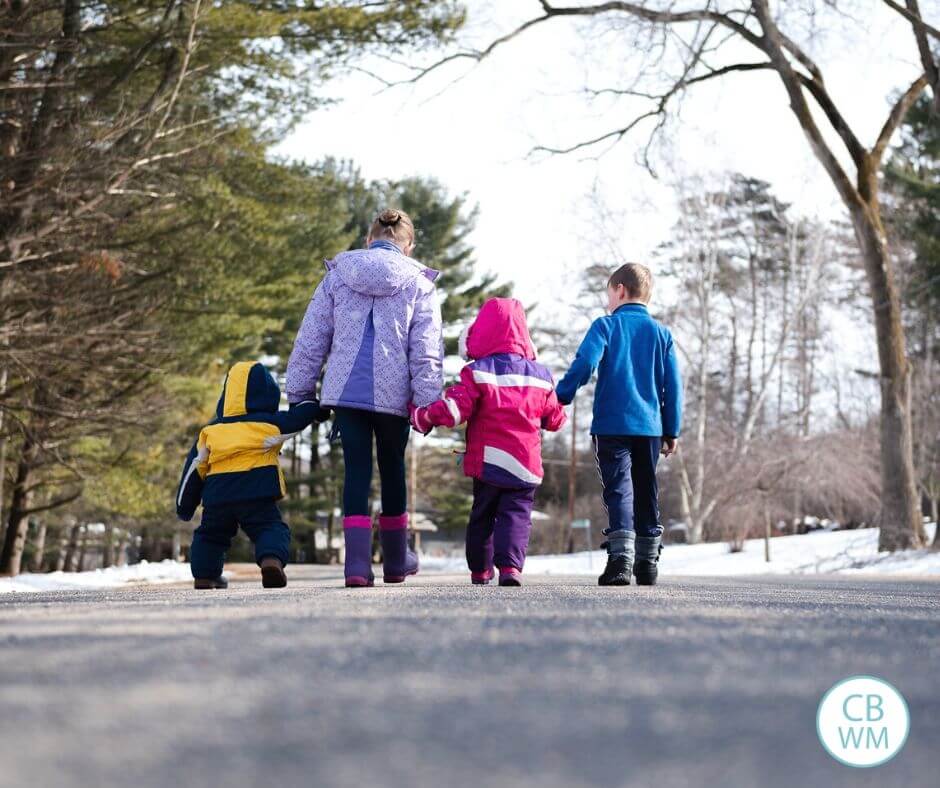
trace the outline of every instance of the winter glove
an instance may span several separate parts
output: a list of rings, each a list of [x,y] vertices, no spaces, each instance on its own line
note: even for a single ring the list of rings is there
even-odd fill
[[[433,427],[429,419],[425,408],[416,408],[413,404],[409,403],[410,419],[412,427],[421,434],[426,435],[432,431]]]

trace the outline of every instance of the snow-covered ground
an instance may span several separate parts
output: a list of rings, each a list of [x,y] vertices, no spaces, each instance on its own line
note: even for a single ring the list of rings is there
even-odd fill
[[[186,582],[192,579],[189,564],[168,560],[156,563],[149,563],[145,561],[136,564],[84,572],[65,573],[61,571],[41,574],[25,573],[12,578],[8,577],[0,577],[0,594],[12,592],[32,592],[79,589],[96,589],[121,586],[129,584],[153,584]]]
[[[770,542],[771,562],[765,562],[763,539],[746,540],[743,551],[730,554],[727,543],[667,546],[662,555],[661,572],[666,575],[719,575],[857,573],[892,575],[940,575],[940,551],[916,550],[880,554],[877,549],[878,528],[844,531],[816,531],[804,535],[775,537]],[[159,563],[142,562],[138,564],[79,573],[22,574],[14,578],[0,578],[0,593],[110,588],[134,584],[186,583],[192,581],[189,564],[167,560]],[[527,574],[554,575],[598,574],[606,561],[602,550],[569,554],[530,556],[524,569]],[[466,573],[466,565],[462,556],[444,558],[424,556],[421,563],[423,572]],[[928,536],[932,539],[935,525],[927,524]]]
[[[693,545],[668,545],[662,553],[661,573],[665,575],[725,575],[782,574],[859,573],[893,575],[940,575],[940,551],[914,550],[891,553],[878,553],[878,528],[841,531],[818,531],[800,535],[776,537],[770,540],[770,562],[765,560],[763,539],[747,540],[742,552],[730,553],[727,543],[712,543]],[[602,550],[569,554],[530,556],[524,568],[527,574],[556,575],[598,574],[605,564],[606,556]],[[421,563],[424,571],[445,572],[467,572],[463,557],[443,558],[426,557]],[[931,523],[926,528],[931,539],[935,526]]]

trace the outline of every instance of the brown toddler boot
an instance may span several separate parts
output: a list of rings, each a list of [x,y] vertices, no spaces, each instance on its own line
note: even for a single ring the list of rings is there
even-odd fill
[[[273,556],[265,556],[261,561],[262,584],[264,588],[284,588],[287,584],[287,578],[284,569],[283,563],[277,558]]]
[[[219,589],[224,589],[228,587],[228,581],[222,576],[214,579],[198,578],[194,578],[194,588],[198,590]]]

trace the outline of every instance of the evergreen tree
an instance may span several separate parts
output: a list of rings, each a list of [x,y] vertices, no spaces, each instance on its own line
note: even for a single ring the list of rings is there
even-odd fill
[[[66,0],[58,4],[6,3],[0,7],[0,274],[0,507],[7,528],[0,557],[0,571],[18,572],[29,515],[75,499],[86,475],[77,470],[123,452],[121,431],[154,427],[164,372],[177,370],[219,380],[230,359],[284,344],[284,317],[301,280],[300,258],[341,249],[346,218],[334,184],[300,168],[265,161],[265,145],[324,100],[322,86],[331,76],[368,53],[393,54],[446,42],[464,18],[457,3],[414,0],[396,3],[286,3],[281,0],[143,0]],[[90,452],[81,437],[103,438]]]

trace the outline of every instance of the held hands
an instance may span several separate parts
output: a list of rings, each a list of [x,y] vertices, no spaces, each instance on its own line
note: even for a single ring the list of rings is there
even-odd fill
[[[664,437],[662,441],[661,453],[664,457],[668,457],[676,452],[678,448],[678,438],[672,437]]]
[[[409,403],[410,421],[412,427],[418,432],[424,435],[428,435],[432,430],[433,426],[427,416],[425,408],[416,408],[413,403]]]
[[[294,410],[298,405],[307,404],[313,404],[316,408],[314,420],[318,424],[327,421],[333,413],[329,407],[321,407],[318,400],[305,400],[307,401],[293,403],[289,403],[289,410]]]

